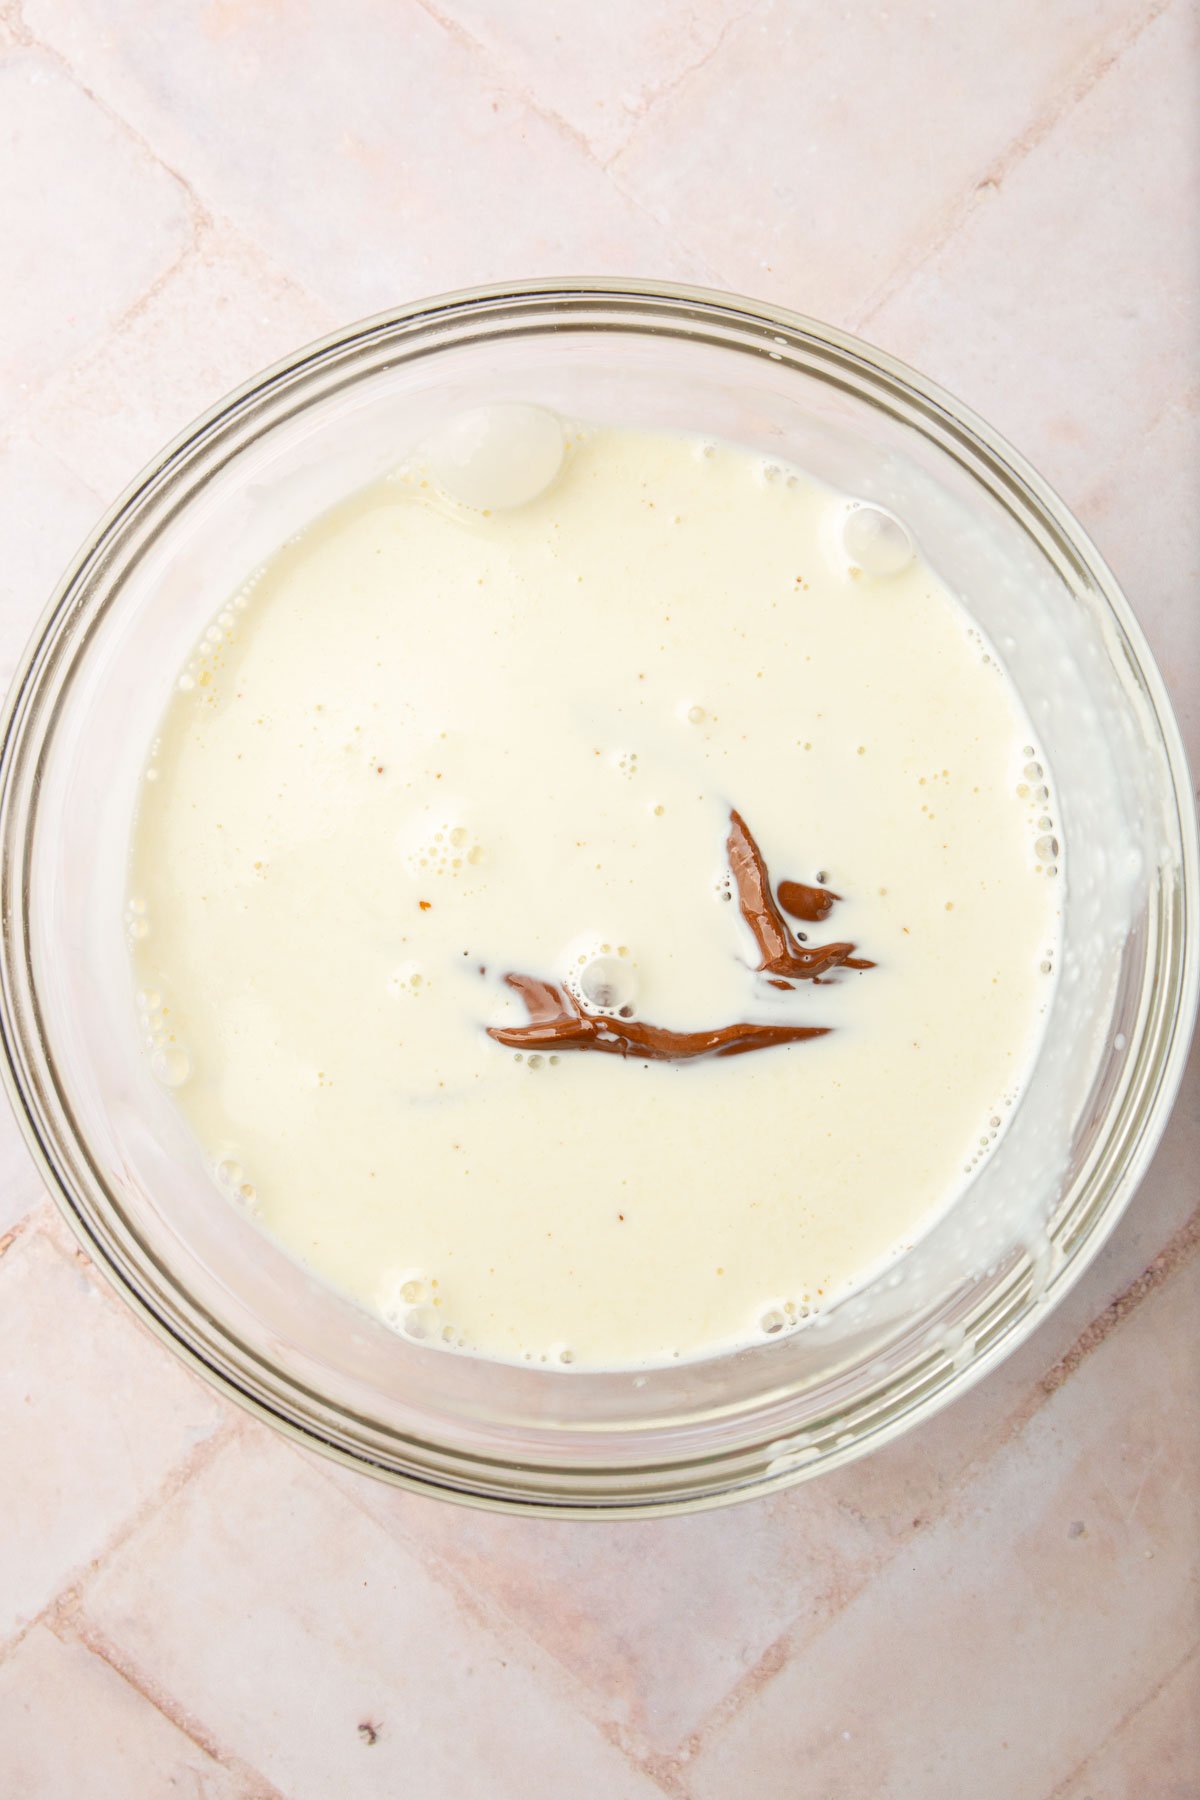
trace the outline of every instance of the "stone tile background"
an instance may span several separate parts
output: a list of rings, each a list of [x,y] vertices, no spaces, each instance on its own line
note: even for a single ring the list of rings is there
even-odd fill
[[[761,1504],[697,1518],[605,1527],[495,1519],[400,1495],[310,1459],[217,1400],[126,1315],[60,1226],[7,1116],[0,1123],[0,1793],[16,1800],[357,1800],[357,1796],[756,1800],[1183,1800],[1200,1795],[1200,1349],[1200,1067],[1194,1062],[1166,1140],[1134,1207],[1085,1281],[1004,1368],[946,1414],[866,1463]],[[1191,0],[995,0],[986,5],[834,8],[808,0],[45,0],[0,0],[0,668],[6,679],[53,580],[91,520],[156,447],[235,381],[333,324],[410,297],[489,279],[578,272],[693,279],[771,298],[857,329],[946,382],[1016,440],[1073,504],[1112,561],[1154,642],[1196,760],[1200,747],[1200,560],[1197,255],[1200,190],[1200,16]]]

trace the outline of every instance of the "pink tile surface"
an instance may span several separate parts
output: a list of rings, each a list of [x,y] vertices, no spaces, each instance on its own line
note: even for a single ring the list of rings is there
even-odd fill
[[[340,1800],[392,1796],[822,1800],[1190,1800],[1200,1792],[1198,1294],[1200,1054],[1135,1205],[1081,1283],[1018,1353],[953,1408],[873,1457],[811,1485],[732,1512],[615,1527],[490,1518],[402,1495],[299,1454],[213,1397],[91,1275],[46,1201],[15,1127],[0,1120],[0,1795],[29,1800]],[[725,282],[864,330],[976,404],[1057,482],[1112,562],[1157,652],[1194,755],[1200,750],[1197,249],[1200,52],[1192,0],[835,9],[781,0],[618,0],[599,10],[550,0],[283,0],[0,2],[0,676],[10,673],[56,576],[98,509],[187,418],[279,354],[355,314],[465,282],[582,270]]]
[[[26,433],[20,431],[0,444],[0,541],[5,546],[0,566],[0,682],[7,687],[29,631],[47,603],[60,576],[94,522],[100,509],[100,494]],[[0,1123],[0,1169],[4,1168],[10,1134],[7,1119]],[[4,1200],[0,1194],[0,1220],[4,1215]],[[0,1189],[8,1186],[0,1176]]]
[[[215,1400],[112,1303],[78,1259],[37,1229],[24,1233],[0,1259],[0,1407],[3,1419],[3,1454],[0,1466],[0,1641],[32,1620],[97,1558],[141,1507],[148,1505],[216,1427],[221,1413]]]
[[[70,468],[79,472],[113,498],[144,463],[215,400],[290,351],[330,331],[338,321],[335,314],[269,263],[244,236],[226,226],[205,224],[187,254],[103,343],[46,383],[28,410],[30,430]]]
[[[1196,1263],[1167,1290],[1150,1302],[1057,1393],[936,1525],[896,1558],[804,1654],[799,1654],[707,1744],[688,1780],[698,1800],[734,1793],[739,1770],[751,1766],[766,1793],[784,1793],[795,1769],[827,1800],[884,1792],[898,1800],[954,1800],[975,1790],[983,1768],[989,1800],[1019,1800],[1053,1791],[1112,1725],[1178,1665],[1200,1636],[1200,1592],[1160,1550],[1169,1541],[1195,1542],[1200,1523],[1200,1370],[1187,1329],[1200,1301],[1200,1264]]]
[[[171,175],[145,151],[131,131],[85,93],[49,55],[17,50],[0,61],[0,146],[7,178],[0,185],[0,241],[4,246],[6,272],[3,333],[0,339],[0,398],[12,405],[40,378],[112,327],[181,253],[190,231],[188,198]]]
[[[752,7],[751,0],[694,0],[684,7],[667,0],[611,0],[603,7],[565,7],[560,0],[526,0],[522,5],[496,6],[488,0],[424,0],[428,10],[473,39],[494,66],[569,130],[579,134],[602,162],[611,161],[649,112],[720,50],[725,35]]]
[[[675,233],[700,246],[728,285],[782,301],[801,310],[850,323],[909,265],[917,246],[952,227],[1005,154],[1040,125],[1136,25],[1139,11],[1117,0],[1073,0],[1032,13],[1025,0],[955,9],[951,20],[923,4],[847,8],[833,29],[825,8],[767,0],[749,10],[712,57],[651,112],[612,167],[619,182]]]
[[[1200,123],[1195,74],[1200,48],[1200,14],[1185,0],[1152,16],[1123,56],[1110,63],[1082,98],[1010,167],[999,170],[953,235],[920,262],[902,286],[864,320],[865,334],[925,369],[985,413],[1072,499],[1087,493],[1147,437],[1169,405],[1195,405],[1193,349],[1200,334],[1200,297],[1195,279],[1195,173],[1200,154]],[[1048,377],[1041,383],[1013,381],[1013,357],[1018,353]]]
[[[1054,1792],[1052,1800],[1145,1800],[1148,1771],[1153,1779],[1155,1800],[1194,1800],[1200,1763],[1200,1647],[1196,1648],[1128,1715],[1120,1720],[1102,1746]]]
[[[1193,769],[1200,768],[1200,686],[1194,678],[1200,661],[1200,512],[1194,504],[1195,473],[1200,464],[1200,393],[1174,397],[1148,432],[1119,446],[1114,460],[1079,502],[1078,513],[1111,564],[1149,639],[1174,701]]]
[[[337,56],[312,55],[328,14],[318,0],[295,0],[287,6],[229,3],[167,14],[135,0],[111,0],[102,11],[32,0],[25,17],[59,46],[82,55],[102,91],[133,119],[151,144],[188,170],[205,202],[239,220],[273,259],[345,316],[371,312],[403,298],[532,272],[658,274],[703,281],[708,268],[613,184],[580,144],[521,96],[462,34],[448,29],[415,1],[347,0],[337,9]]]
[[[221,1766],[108,1664],[78,1643],[62,1642],[44,1627],[37,1627],[0,1667],[0,1741],[3,1745],[5,1792],[15,1796],[62,1796],[62,1800],[127,1800],[134,1794],[178,1794],[189,1800],[241,1800],[250,1790],[233,1772]]]
[[[488,1800],[551,1800],[572,1791],[618,1800],[653,1800],[656,1791],[580,1713],[569,1684],[548,1668],[531,1645],[495,1629],[484,1601],[465,1604],[429,1574],[419,1558],[346,1503],[332,1485],[266,1432],[254,1432],[222,1453],[120,1549],[82,1595],[82,1614],[180,1703],[296,1800],[324,1800],[344,1793],[391,1798],[413,1784],[429,1800],[453,1800],[486,1775]]]
[[[868,1577],[875,1559],[867,1528],[819,1485],[742,1510],[733,1522],[724,1514],[612,1525],[517,1519],[456,1512],[391,1491],[359,1476],[339,1473],[335,1478],[344,1492],[400,1541],[422,1547],[459,1592],[488,1592],[499,1608],[589,1689],[588,1710],[638,1756],[673,1756],[700,1730],[707,1716],[756,1668],[785,1630],[812,1628],[832,1615]]]

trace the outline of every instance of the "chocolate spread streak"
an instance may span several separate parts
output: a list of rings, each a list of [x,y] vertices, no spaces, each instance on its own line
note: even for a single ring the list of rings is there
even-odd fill
[[[817,980],[828,971],[839,966],[858,969],[872,968],[874,963],[853,957],[854,943],[838,942],[821,947],[802,948],[793,936],[772,893],[769,875],[762,854],[739,812],[732,811],[727,849],[729,864],[737,890],[740,909],[752,933],[760,953],[760,971],[788,980]],[[824,894],[827,890],[806,890]]]
[[[786,880],[779,883],[777,890],[777,898],[782,909],[791,916],[807,923],[820,923],[825,919],[841,896],[821,887]]]
[[[516,1027],[488,1027],[489,1035],[501,1043],[521,1049],[590,1050],[649,1060],[689,1060],[708,1055],[730,1056],[774,1045],[823,1036],[830,1028],[739,1023],[706,1031],[680,1032],[638,1021],[586,1013],[568,991],[552,983],[527,975],[509,972],[505,982],[523,997],[531,1017],[529,1025]]]
[[[537,977],[510,971],[504,981],[525,1000],[530,1022],[523,1026],[486,1028],[494,1040],[520,1050],[589,1050],[648,1060],[685,1061],[707,1056],[728,1056],[825,1035],[830,1027],[736,1023],[707,1031],[681,1032],[639,1021],[588,1013],[567,989]],[[739,813],[732,811],[727,851],[741,910],[760,952],[759,970],[771,976],[770,986],[787,990],[798,979],[818,983],[826,972],[838,966],[866,970],[875,964],[852,956],[854,945],[845,941],[805,950],[796,942],[771,891],[770,879],[762,854]],[[779,890],[793,915],[814,923],[825,917],[839,897],[826,890],[785,881]]]

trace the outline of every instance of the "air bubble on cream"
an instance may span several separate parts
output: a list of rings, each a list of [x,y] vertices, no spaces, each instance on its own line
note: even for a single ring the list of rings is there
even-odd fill
[[[894,515],[882,508],[873,505],[861,504],[854,507],[846,516],[842,526],[842,544],[849,562],[871,576],[886,577],[898,574],[912,562],[914,555],[913,543],[906,529]]]
[[[578,979],[581,996],[587,1005],[594,1010],[612,1013],[634,1005],[637,994],[637,978],[629,962],[618,957],[601,955],[585,965]]]
[[[155,1049],[150,1059],[151,1072],[167,1088],[181,1087],[187,1080],[191,1071],[190,1058],[180,1046],[167,1044]]]
[[[147,916],[147,903],[143,898],[136,896],[128,901],[126,911],[126,927],[130,939],[137,941],[143,940],[150,934],[150,924]]]
[[[547,409],[523,403],[505,402],[470,409],[452,417],[433,434],[424,447],[424,460],[433,481],[447,496],[476,511],[507,510],[528,504],[544,492],[557,477],[564,457],[563,429],[559,418]]]

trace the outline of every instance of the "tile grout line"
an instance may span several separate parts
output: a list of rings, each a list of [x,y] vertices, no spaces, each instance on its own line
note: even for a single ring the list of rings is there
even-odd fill
[[[433,0],[413,0],[414,4],[457,45],[493,73],[493,79],[498,78],[503,93],[517,100],[577,146],[593,162],[597,162],[582,133],[554,109],[545,105],[517,82],[509,82],[509,71],[505,69],[502,59],[494,57],[483,42],[459,21],[449,17],[439,11]]]
[[[918,1526],[895,1538],[868,1559],[862,1577],[852,1584],[840,1583],[836,1594],[824,1597],[833,1603],[806,1633],[804,1624],[813,1625],[812,1614],[794,1617],[762,1652],[755,1663],[739,1677],[664,1762],[678,1772],[697,1757],[711,1739],[732,1723],[742,1711],[796,1655],[799,1650],[818,1641],[912,1542],[917,1535],[939,1520],[947,1509],[922,1517]],[[837,1501],[838,1508],[852,1518],[857,1515]]]
[[[0,1238],[0,1260],[26,1236],[35,1233],[50,1220],[48,1209],[54,1204],[44,1193],[40,1198],[34,1201],[26,1211]]]
[[[863,333],[882,310],[908,285],[912,278],[950,242],[974,211],[981,195],[998,192],[1004,181],[1064,123],[1088,95],[1113,71],[1146,31],[1167,11],[1171,0],[1154,0],[1133,23],[1119,28],[1089,56],[1030,125],[1007,144],[973,185],[947,204],[929,238],[896,265],[850,322],[853,331]]]
[[[176,168],[155,150],[141,132],[132,123],[85,80],[66,55],[54,46],[37,37],[24,20],[19,0],[12,0],[8,16],[16,44],[20,47],[33,50],[54,62],[77,89],[129,138],[148,159],[162,169],[179,188],[187,203],[194,236],[201,226],[212,223],[212,216],[191,182]]]
[[[288,1800],[282,1792],[239,1756],[223,1748],[199,1718],[143,1671],[136,1661],[128,1655],[75,1605],[67,1600],[47,1620],[47,1626],[62,1643],[76,1642],[106,1665],[140,1697],[207,1756],[253,1791],[254,1800]]]
[[[508,1634],[533,1653],[534,1658],[547,1661],[562,1680],[581,1714],[634,1768],[646,1774],[674,1800],[688,1800],[676,1785],[665,1783],[654,1767],[656,1759],[627,1742],[614,1722],[594,1714],[592,1702],[601,1697],[551,1650],[540,1643],[521,1620],[512,1615],[494,1593],[481,1591],[425,1540],[416,1538],[401,1525],[386,1524],[358,1495],[335,1478],[336,1465],[318,1452],[305,1449],[287,1439],[280,1439],[280,1445],[388,1539],[398,1539],[440,1589],[478,1624],[501,1640]],[[443,1506],[451,1504],[433,1496],[417,1496],[424,1505]],[[356,1482],[376,1479],[350,1470]]]
[[[1061,1388],[1096,1349],[1100,1347],[1122,1322],[1191,1262],[1200,1250],[1200,1211],[1199,1207],[1173,1235],[1140,1275],[1131,1282],[1095,1317],[1063,1355],[1042,1378],[1038,1385],[1041,1397],[1046,1400]]]
[[[103,1565],[196,1475],[201,1472],[236,1435],[238,1421],[226,1419],[222,1421],[167,1471],[152,1495],[134,1507],[121,1521],[87,1564],[74,1570],[56,1592],[38,1612],[0,1642],[0,1664],[7,1660],[37,1625],[48,1623],[63,1610],[77,1602],[87,1584],[99,1574]]]
[[[31,404],[58,380],[107,347],[137,319],[194,258],[200,258],[222,223],[226,223],[269,268],[313,306],[328,307],[323,297],[314,293],[291,269],[261,255],[252,221],[244,225],[223,209],[219,214],[209,207],[194,181],[158,150],[119,108],[96,91],[65,53],[36,35],[23,19],[20,0],[9,0],[0,9],[0,18],[8,17],[15,47],[31,50],[51,60],[92,104],[137,146],[142,155],[165,172],[184,195],[189,215],[190,240],[168,266],[161,270],[135,299],[67,364],[59,366],[24,397],[14,416],[19,424],[28,416]],[[90,485],[89,478],[71,465],[64,465]]]
[[[1055,1787],[1045,1800],[1066,1800],[1070,1789],[1091,1763],[1122,1735],[1126,1728],[1140,1716],[1190,1663],[1200,1657],[1200,1642],[1197,1642],[1133,1705],[1113,1727]]]
[[[691,249],[638,198],[613,177],[611,163],[623,152],[624,146],[606,161],[597,157],[584,135],[561,114],[544,103],[521,83],[514,70],[511,82],[502,60],[493,56],[486,46],[459,22],[444,15],[431,0],[413,0],[415,4],[442,30],[477,62],[507,97],[514,99],[575,147],[594,168],[606,178],[614,190],[643,218],[652,223],[681,255],[704,265],[709,270],[707,259]],[[724,280],[719,271],[710,270],[718,283]],[[753,0],[750,11],[762,0]]]
[[[324,301],[290,272],[262,253],[257,245],[233,219],[223,216],[207,216],[197,223],[192,240],[115,319],[109,322],[97,337],[81,347],[77,355],[56,366],[26,392],[12,415],[13,423],[72,476],[96,493],[94,474],[44,438],[38,423],[38,407],[55,394],[55,390],[96,360],[107,356],[138,320],[193,264],[202,269],[211,246],[224,226],[238,238],[254,261],[256,270],[288,286],[300,302],[329,311]],[[214,393],[204,402],[205,407],[215,404],[227,390]],[[116,492],[139,472],[135,468],[128,470]],[[103,496],[96,495],[106,508],[115,495]]]
[[[693,62],[678,72],[663,86],[649,96],[639,110],[632,114],[630,128],[623,142],[605,158],[595,158],[601,167],[610,173],[616,164],[633,146],[640,131],[656,110],[671,99],[690,79],[701,71],[722,49],[728,37],[742,27],[755,13],[763,8],[766,0],[751,0],[744,10],[726,20],[711,45]],[[627,190],[618,182],[617,186],[630,197]]]
[[[24,394],[12,417],[17,424],[25,425],[32,406],[60,376],[81,365],[87,357],[101,351],[161,293],[199,249],[214,226],[214,217],[190,181],[153,148],[141,132],[84,79],[66,55],[34,34],[22,17],[19,0],[12,0],[7,12],[14,47],[41,55],[58,67],[73,87],[128,138],[142,156],[165,173],[181,192],[186,206],[189,241],[120,315],[80,348],[78,354],[67,363],[56,367]],[[73,466],[65,464],[89,486],[89,479]]]

